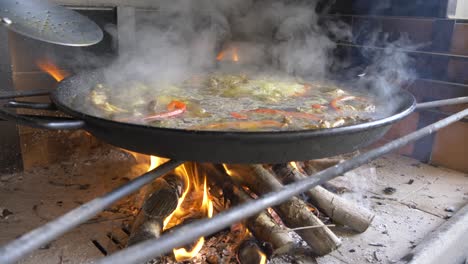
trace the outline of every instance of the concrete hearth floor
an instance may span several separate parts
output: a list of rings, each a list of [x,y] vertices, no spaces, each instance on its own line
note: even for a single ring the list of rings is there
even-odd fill
[[[425,236],[435,230],[468,202],[468,175],[448,169],[426,165],[412,159],[396,155],[387,155],[367,165],[348,173],[343,177],[333,180],[349,188],[353,191],[342,195],[360,203],[371,209],[376,215],[370,228],[362,234],[357,234],[340,230],[334,230],[343,240],[342,246],[334,252],[318,259],[318,264],[369,263],[393,263],[398,261],[423,240]],[[383,190],[388,187],[392,187],[397,190],[391,195],[385,194]]]
[[[423,164],[412,159],[392,154],[381,158],[334,180],[335,184],[347,187],[350,191],[342,195],[371,209],[376,215],[371,227],[363,234],[356,234],[337,227],[332,229],[344,240],[342,246],[330,255],[318,259],[319,264],[366,263],[392,263],[404,256],[428,234],[439,226],[468,201],[468,174]],[[9,175],[0,175],[0,244],[4,244],[21,234],[36,227],[97,196],[109,191],[143,172],[147,167],[139,167],[134,159],[122,150],[97,142],[91,138],[86,140],[75,140],[72,134],[63,142],[47,143],[48,149],[44,149],[44,141],[36,140],[22,142],[28,146],[22,150],[27,167],[25,172]],[[129,197],[96,217],[40,249],[19,263],[88,263],[93,259],[103,257],[103,250],[110,254],[122,247],[128,235],[123,227],[130,220],[136,197]],[[394,194],[386,194],[382,191],[389,186],[395,189]],[[61,149],[53,155],[52,148]]]

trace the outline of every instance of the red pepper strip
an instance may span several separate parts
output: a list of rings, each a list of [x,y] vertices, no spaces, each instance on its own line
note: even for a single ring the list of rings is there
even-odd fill
[[[209,124],[209,125],[195,127],[195,129],[237,129],[241,130],[250,129],[271,128],[279,128],[283,127],[284,124],[280,122],[272,120],[263,120],[259,121],[242,121],[226,122]]]
[[[325,108],[327,107],[319,104],[312,104],[311,107],[315,109],[320,109]]]
[[[185,112],[186,108],[186,104],[180,101],[174,100],[172,101],[167,105],[167,109],[168,111],[172,111],[178,109],[183,109]]]
[[[322,119],[317,116],[312,114],[300,112],[295,112],[272,109],[264,108],[258,108],[260,109],[251,110],[246,112],[251,112],[263,114],[280,115],[286,116],[287,117],[291,117],[307,119],[318,121]]]
[[[334,99],[330,102],[331,107],[335,110],[339,112],[341,111],[341,110],[338,105],[339,102],[342,102],[356,99],[356,97],[354,96],[342,96]]]
[[[248,116],[244,114],[236,112],[231,112],[230,115],[235,118],[237,119],[244,120],[248,119]]]
[[[170,102],[167,106],[168,111],[166,112],[161,113],[149,116],[146,117],[142,119],[143,121],[150,122],[156,120],[166,119],[167,118],[176,116],[181,114],[185,112],[186,110],[186,104],[182,102],[174,100],[175,101]]]

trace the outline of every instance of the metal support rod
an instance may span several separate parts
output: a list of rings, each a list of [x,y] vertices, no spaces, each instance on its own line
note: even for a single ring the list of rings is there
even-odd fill
[[[171,160],[150,171],[105,195],[94,199],[80,206],[52,221],[23,235],[17,239],[7,244],[0,248],[0,263],[4,264],[11,263],[15,263],[27,254],[47,243],[80,224],[88,220],[120,199],[136,191],[145,185],[160,177],[174,169],[184,162]]]
[[[252,216],[267,208],[277,205],[293,197],[348,171],[367,163],[381,156],[399,148],[413,141],[417,140],[451,124],[463,118],[468,115],[468,108],[462,111],[448,117],[428,126],[393,141],[329,168],[303,180],[292,183],[275,192],[265,195],[258,199],[250,201],[226,211],[220,213],[210,219],[203,219],[183,226],[171,233],[163,236],[157,239],[152,239],[117,252],[96,262],[99,264],[117,264],[142,263],[152,258],[169,252],[174,248],[181,247],[187,244],[187,242],[196,240],[200,237],[212,234],[242,220]]]
[[[49,90],[30,90],[28,91],[18,91],[0,92],[0,99],[9,99],[25,97],[38,96],[44,96],[49,95],[51,91]]]
[[[432,101],[423,103],[419,103],[416,105],[416,109],[419,110],[444,106],[455,105],[468,103],[468,97],[459,97],[455,98],[442,100]]]

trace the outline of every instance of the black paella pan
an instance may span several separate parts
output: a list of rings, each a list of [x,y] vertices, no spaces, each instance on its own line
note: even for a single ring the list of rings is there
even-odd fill
[[[114,121],[86,114],[73,108],[72,100],[78,96],[88,96],[90,91],[99,81],[99,73],[76,75],[59,82],[57,89],[50,94],[53,105],[27,103],[9,102],[9,106],[43,109],[55,107],[72,117],[66,118],[19,115],[5,109],[0,109],[0,117],[14,121],[21,125],[49,129],[84,129],[104,141],[119,147],[141,153],[180,160],[221,163],[277,163],[306,160],[321,158],[354,151],[369,145],[383,136],[390,128],[392,124],[412,113],[416,106],[415,98],[408,92],[401,90],[393,95],[395,107],[384,118],[364,123],[336,128],[313,130],[262,132],[239,132],[190,130],[163,128]]]

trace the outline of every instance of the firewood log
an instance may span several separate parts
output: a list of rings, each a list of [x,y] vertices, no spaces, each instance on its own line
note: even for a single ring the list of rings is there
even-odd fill
[[[157,179],[151,184],[142,207],[134,221],[127,245],[128,246],[150,239],[159,237],[163,229],[163,221],[168,216],[177,208],[179,198],[183,191],[182,191],[184,184],[183,180],[178,176],[170,174],[162,178]]]
[[[289,230],[283,226],[281,226],[272,219],[272,218],[265,210],[258,214],[258,215],[247,220],[247,226],[252,233],[253,233],[254,237],[261,241],[267,242],[271,244],[274,250],[281,250],[282,252],[286,252],[294,246],[294,241],[289,234]],[[246,202],[251,199],[250,196],[241,189],[233,186],[233,192],[237,197],[240,203]]]
[[[328,168],[336,165],[343,161],[342,159],[334,158],[324,158],[326,159],[321,159],[311,160],[303,162],[303,167],[305,172],[309,175],[311,175]]]
[[[334,158],[324,158],[326,159],[321,159],[311,160],[303,162],[299,162],[301,171],[307,175],[312,175],[320,171],[324,170],[328,168],[336,165],[343,161],[342,159]],[[345,187],[339,186],[331,182],[327,182],[321,185],[321,186],[330,191],[336,193],[343,193],[349,190]]]
[[[329,191],[319,186],[308,190],[305,194],[311,199],[311,203],[331,218],[336,223],[347,226],[356,231],[362,233],[369,227],[374,217],[374,214],[368,210]],[[286,184],[303,179],[307,177],[288,164],[279,164],[273,166],[273,170],[279,179],[285,184]]]
[[[288,252],[294,245],[294,241],[289,234],[289,229],[278,224],[266,211],[262,211],[257,215],[246,220],[247,228],[251,231],[255,238],[263,242],[269,243],[276,252]],[[224,195],[231,200],[235,204],[239,204],[244,203],[252,199],[245,191],[234,183],[230,176],[225,173],[223,168],[216,167],[211,165],[206,166],[210,166],[208,175],[220,185],[225,190]]]
[[[278,212],[283,221],[289,228],[293,228],[313,226],[320,226],[320,228],[314,228],[298,230],[296,231],[308,244],[313,252],[317,255],[321,256],[327,254],[336,249],[341,245],[341,240],[310,211],[307,204],[297,197],[293,197],[284,203],[273,208]],[[258,194],[265,194],[279,190],[283,186],[274,175],[260,165],[229,165],[228,168],[236,179],[244,184],[254,192]]]

